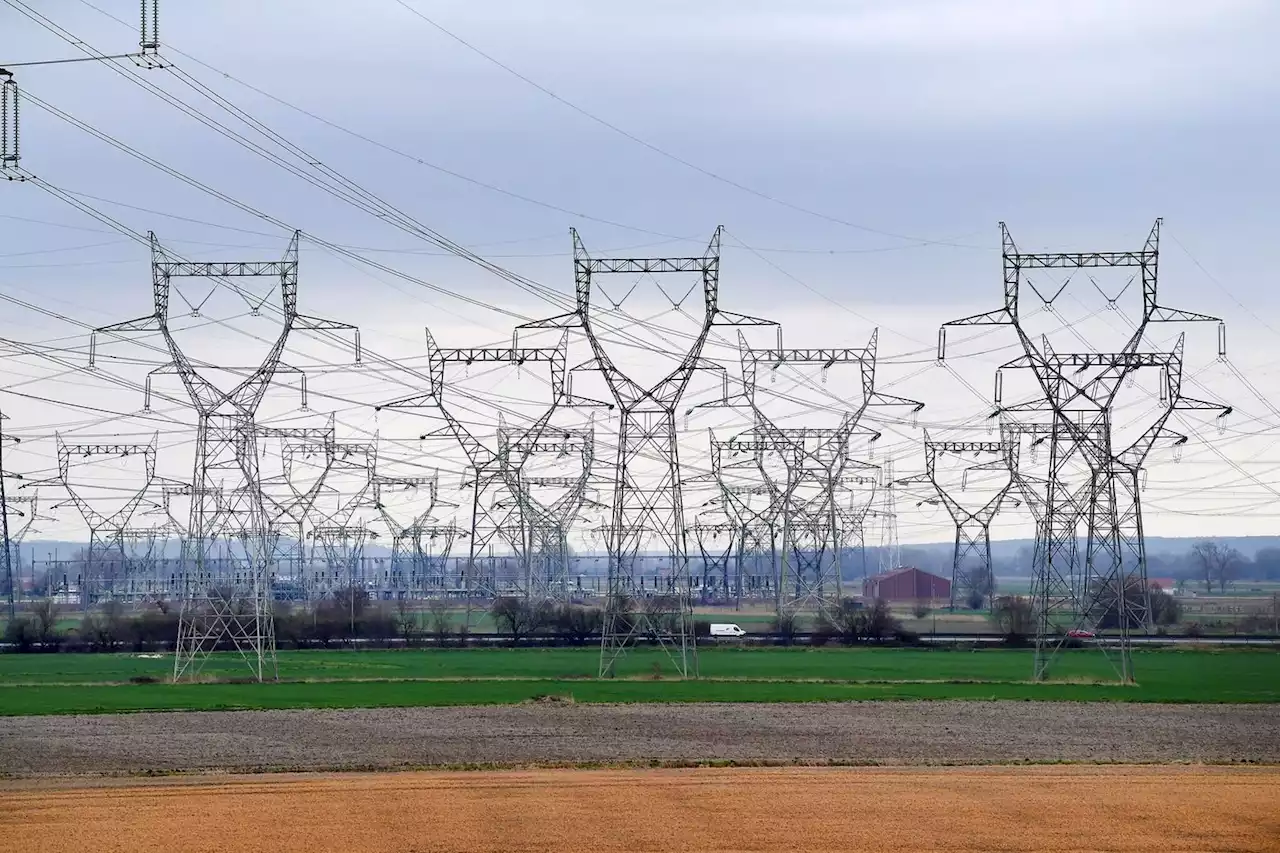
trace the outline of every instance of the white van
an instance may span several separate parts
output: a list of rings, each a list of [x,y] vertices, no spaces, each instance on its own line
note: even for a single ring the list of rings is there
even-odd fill
[[[733,623],[712,623],[710,626],[710,636],[715,637],[740,637],[745,636],[747,632],[738,625]]]

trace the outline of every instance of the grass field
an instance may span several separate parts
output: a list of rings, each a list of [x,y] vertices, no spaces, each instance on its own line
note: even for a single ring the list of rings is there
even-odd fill
[[[217,655],[204,667],[205,684],[134,683],[130,680],[165,679],[172,660],[125,655],[0,655],[0,715],[122,712],[126,711],[374,707],[517,703],[545,696],[570,697],[579,702],[803,701],[871,699],[980,699],[1197,702],[1280,702],[1280,653],[1269,650],[1143,650],[1135,652],[1138,686],[1117,685],[1108,660],[1096,650],[1063,651],[1049,683],[1028,683],[1032,657],[1026,650],[852,649],[704,649],[700,654],[701,681],[680,680],[662,651],[636,648],[620,665],[616,680],[595,681],[598,652],[593,648],[363,651],[301,651],[280,653],[281,683],[255,684],[226,681],[244,675],[243,664],[233,655]]]

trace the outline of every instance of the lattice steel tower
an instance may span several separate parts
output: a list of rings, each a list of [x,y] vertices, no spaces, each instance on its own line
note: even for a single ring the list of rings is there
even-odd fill
[[[435,409],[445,421],[445,427],[422,437],[452,436],[467,458],[472,477],[466,483],[472,490],[472,520],[470,532],[470,553],[464,576],[469,620],[473,599],[477,597],[495,597],[512,592],[508,580],[484,569],[483,557],[490,544],[504,538],[520,554],[527,537],[522,528],[521,502],[513,490],[518,490],[520,471],[528,453],[504,453],[500,441],[497,449],[487,446],[453,415],[444,400],[446,364],[501,363],[519,366],[529,363],[547,363],[550,373],[550,402],[532,423],[524,427],[512,443],[520,447],[534,446],[561,405],[586,405],[591,402],[574,398],[568,391],[566,355],[567,334],[562,334],[558,346],[549,348],[513,347],[493,348],[439,348],[428,329],[426,335],[429,369],[429,389],[425,392],[381,405],[379,409]]]
[[[712,326],[761,325],[764,321],[722,311],[718,305],[721,229],[717,229],[704,254],[695,257],[594,259],[588,254],[575,230],[572,234],[574,252],[575,306],[569,313],[523,325],[519,329],[567,328],[580,331],[591,346],[592,360],[576,369],[598,370],[610,389],[619,414],[618,451],[610,521],[607,526],[608,584],[599,673],[602,678],[613,674],[616,661],[641,637],[650,637],[666,650],[682,676],[697,677],[697,654],[694,640],[689,567],[677,446],[676,411],[695,371],[720,368],[701,356]],[[691,272],[700,276],[704,309],[700,325],[676,367],[648,388],[635,381],[616,364],[592,318],[591,305],[593,278],[601,274],[656,275]],[[630,606],[639,555],[648,543],[669,563],[667,577],[659,580],[658,589],[633,612]],[[657,467],[656,483],[644,478],[646,457]]]
[[[189,526],[180,563],[181,608],[173,678],[195,677],[209,654],[222,643],[228,642],[242,655],[255,679],[277,676],[271,587],[273,558],[278,530],[274,528],[263,502],[256,412],[278,372],[300,372],[280,360],[293,330],[354,331],[357,363],[360,359],[358,330],[349,324],[301,315],[297,310],[299,232],[295,232],[282,260],[258,262],[193,262],[173,259],[151,233],[154,312],[149,315],[96,330],[91,345],[91,364],[96,335],[160,332],[172,360],[148,374],[147,389],[155,375],[178,375],[198,416]],[[262,306],[265,300],[245,293],[233,279],[269,277],[279,279],[282,326],[268,353],[257,366],[224,369],[244,370],[245,378],[229,390],[221,390],[200,372],[207,367],[193,363],[177,342],[170,327],[170,292],[172,279],[182,277],[208,278],[236,292],[253,306]],[[217,541],[239,539],[244,563],[220,578],[215,571],[212,550]],[[305,374],[302,389],[305,407]]]
[[[131,444],[107,442],[67,444],[59,433],[56,437],[58,475],[56,479],[41,482],[60,484],[86,525],[89,535],[89,547],[85,556],[80,586],[82,598],[86,605],[97,601],[132,597],[135,572],[126,543],[131,537],[126,534],[136,515],[142,509],[155,480],[156,457],[158,436],[154,436],[149,444]],[[112,501],[116,505],[110,513],[104,513],[95,506],[98,501],[73,483],[71,471],[73,458],[78,460],[89,459],[96,456],[124,458],[132,456],[143,459],[144,479],[142,485],[121,501]]]
[[[947,511],[955,527],[955,534],[949,606],[953,611],[958,600],[971,606],[986,602],[989,606],[994,590],[990,527],[1013,485],[1012,475],[982,506],[972,509],[963,505],[939,480],[937,465],[940,456],[963,454],[994,456],[992,460],[966,469],[962,475],[961,489],[965,489],[968,473],[973,470],[992,469],[1008,471],[1008,450],[1001,441],[932,441],[926,431],[924,439],[926,469],[923,474],[901,480],[898,484],[928,483]]]
[[[1159,440],[1186,440],[1164,426],[1174,410],[1207,410],[1226,414],[1230,408],[1181,396],[1183,338],[1172,352],[1140,351],[1149,322],[1219,322],[1219,355],[1225,355],[1225,332],[1219,318],[1160,306],[1157,296],[1160,220],[1156,221],[1141,249],[1115,252],[1021,253],[1001,222],[1004,304],[998,309],[944,324],[939,333],[939,359],[944,358],[947,326],[1011,325],[1016,332],[1025,354],[997,371],[995,398],[998,413],[1033,413],[1041,423],[1047,415],[1054,426],[1048,437],[1050,458],[1043,527],[1045,547],[1036,577],[1037,654],[1033,676],[1043,678],[1063,640],[1061,617],[1069,618],[1071,627],[1094,629],[1105,619],[1118,631],[1116,670],[1122,681],[1133,681],[1130,631],[1149,627],[1150,612],[1145,549],[1139,493],[1141,470],[1147,455]],[[1020,287],[1028,270],[1137,268],[1142,288],[1142,315],[1126,345],[1118,352],[1055,353],[1045,337],[1039,344],[1026,332],[1019,314]],[[1118,392],[1139,370],[1160,369],[1160,416],[1135,442],[1121,448],[1113,440],[1114,410]],[[1027,369],[1033,373],[1044,399],[1003,407],[1002,380],[1004,369]],[[1086,526],[1083,573],[1074,588],[1064,589],[1075,569],[1061,563],[1074,548],[1080,522]],[[1054,612],[1054,602],[1073,601],[1072,613]],[[1069,485],[1072,470],[1083,473],[1087,486]]]

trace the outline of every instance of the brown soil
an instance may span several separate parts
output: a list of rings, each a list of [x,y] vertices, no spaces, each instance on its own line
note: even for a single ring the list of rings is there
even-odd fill
[[[1013,763],[1028,761],[1254,763],[1280,764],[1280,705],[1182,705],[969,701],[876,703],[624,705],[562,704],[408,709],[155,713],[121,715],[0,718],[0,776],[216,771],[382,769],[459,765],[529,765],[720,761],[786,763],[940,764]]]
[[[918,851],[1276,851],[1280,847],[1280,770],[1272,768],[1069,767],[994,768],[610,770],[257,777],[218,780],[106,783],[73,789],[44,784],[0,791],[0,834],[6,848],[30,853],[240,851],[389,853],[393,851],[627,851]]]

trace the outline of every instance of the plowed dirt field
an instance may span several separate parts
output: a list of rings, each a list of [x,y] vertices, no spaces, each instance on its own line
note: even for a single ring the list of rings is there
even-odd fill
[[[922,851],[1280,851],[1280,768],[1063,767],[621,770],[270,776],[114,783],[107,780],[71,789],[55,783],[10,783],[0,790],[0,833],[4,849],[30,853],[240,851],[389,853],[393,851],[627,851]]]

